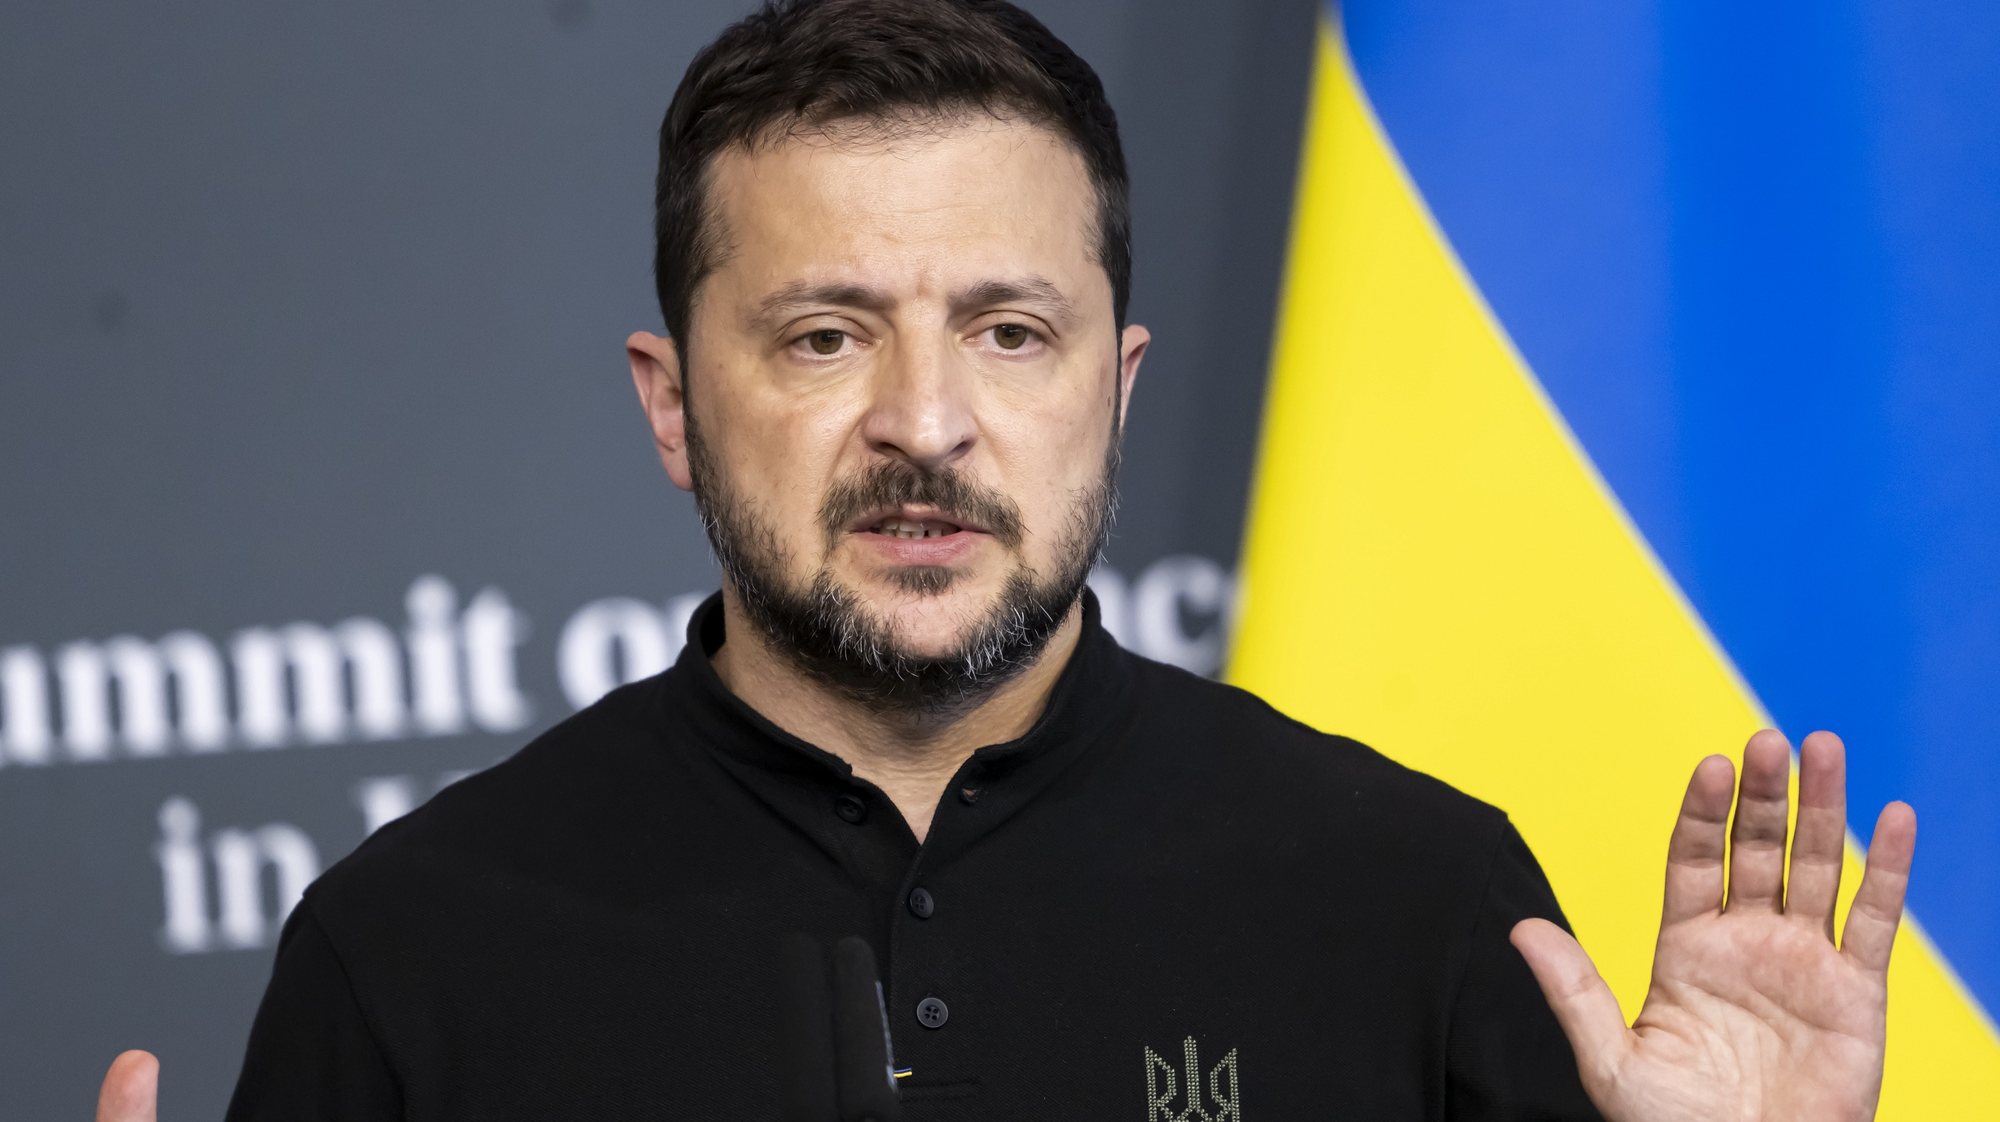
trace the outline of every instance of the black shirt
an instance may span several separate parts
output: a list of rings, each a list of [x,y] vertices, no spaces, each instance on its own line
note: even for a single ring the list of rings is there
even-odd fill
[[[786,932],[867,938],[880,963],[905,1119],[1292,1122],[1305,1119],[1592,1119],[1567,1046],[1507,932],[1523,916],[1562,917],[1538,865],[1502,813],[1357,744],[1289,721],[1252,695],[1122,651],[1087,596],[1082,636],[1041,717],[1021,739],[976,751],[950,784],[922,846],[888,799],[836,757],[786,734],[729,693],[708,662],[723,638],[719,596],[698,611],[679,662],[665,674],[624,687],[373,836],[308,890],[288,922],[229,1115],[230,1122],[392,1119],[775,1119],[787,997],[775,966]]]

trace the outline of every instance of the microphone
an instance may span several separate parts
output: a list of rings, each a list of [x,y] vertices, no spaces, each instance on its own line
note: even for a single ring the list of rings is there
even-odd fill
[[[901,1122],[881,986],[872,949],[861,937],[844,937],[834,946],[830,968],[824,947],[801,933],[786,937],[780,964],[791,1000],[783,1027],[781,1105],[783,1122]]]

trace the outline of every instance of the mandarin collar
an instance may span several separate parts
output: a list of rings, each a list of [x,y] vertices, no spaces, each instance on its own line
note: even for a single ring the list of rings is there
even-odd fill
[[[844,759],[785,731],[728,689],[710,661],[725,639],[721,593],[708,597],[692,615],[681,654],[664,679],[670,718],[693,724],[703,741],[738,761],[782,773],[852,780],[852,766]],[[1103,626],[1098,600],[1088,588],[1082,593],[1083,615],[1079,639],[1051,691],[1043,711],[1024,734],[1012,740],[981,747],[973,753],[966,767],[988,778],[999,778],[1088,742],[1123,706],[1130,675],[1127,655]]]

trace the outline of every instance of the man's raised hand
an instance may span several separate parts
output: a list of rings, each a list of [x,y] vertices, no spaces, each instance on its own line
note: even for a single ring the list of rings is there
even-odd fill
[[[1575,1051],[1585,1090],[1610,1122],[1710,1122],[1717,1119],[1805,1119],[1843,1122],[1873,1118],[1883,1076],[1887,966],[1902,908],[1915,842],[1915,814],[1907,804],[1892,801],[1878,817],[1863,878],[1837,948],[1832,937],[1846,831],[1844,747],[1831,733],[1814,733],[1801,744],[1800,806],[1786,879],[1788,744],[1776,731],[1764,730],[1746,745],[1733,830],[1730,826],[1732,767],[1727,757],[1710,756],[1696,767],[1669,845],[1664,912],[1648,996],[1629,1030],[1612,993],[1575,940],[1547,920],[1525,920],[1512,933]]]
[[[101,1088],[96,1114],[96,1122],[156,1122],[157,1089],[159,1070],[158,1060],[150,1053],[135,1050],[122,1053],[112,1062]]]

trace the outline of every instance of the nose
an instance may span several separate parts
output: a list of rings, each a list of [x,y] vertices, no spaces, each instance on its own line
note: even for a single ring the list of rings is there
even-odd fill
[[[978,440],[974,412],[972,375],[947,341],[919,341],[905,335],[875,369],[868,410],[860,431],[872,451],[902,460],[926,472],[944,470],[968,455]]]

